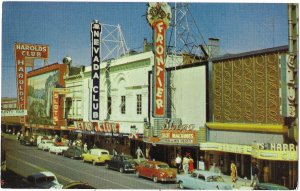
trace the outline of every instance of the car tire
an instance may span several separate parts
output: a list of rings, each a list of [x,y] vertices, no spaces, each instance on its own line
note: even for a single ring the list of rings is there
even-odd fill
[[[138,171],[137,172],[136,170],[136,175],[139,179],[140,175]]]
[[[156,183],[158,182],[158,178],[155,176],[153,176],[153,182]]]
[[[124,168],[122,167],[120,167],[119,171],[120,173],[124,173]]]
[[[183,182],[181,181],[179,181],[178,186],[180,189],[184,189]]]

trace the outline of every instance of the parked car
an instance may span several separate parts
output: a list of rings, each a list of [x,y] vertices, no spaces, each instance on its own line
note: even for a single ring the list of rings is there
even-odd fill
[[[54,143],[53,145],[49,145],[49,152],[52,153],[58,154],[62,154],[62,152],[68,149],[68,146],[66,146],[62,143]]]
[[[82,151],[81,147],[75,146],[70,146],[67,150],[63,150],[62,153],[62,154],[64,157],[68,157],[74,159],[78,158],[82,158],[83,151]]]
[[[92,162],[94,166],[95,165],[99,163],[105,163],[110,160],[110,158],[109,151],[104,149],[93,149],[89,150],[87,153],[82,154],[83,160],[83,162]]]
[[[96,188],[86,183],[80,182],[73,182],[71,183],[70,183],[62,187],[64,188],[61,189],[96,189]]]
[[[38,144],[38,149],[40,149],[44,151],[47,150],[49,150],[49,147],[53,145],[55,143],[51,140],[46,140],[48,139],[44,140],[41,140],[41,143]]]
[[[257,184],[254,188],[254,190],[288,190],[290,189],[286,187],[281,185],[270,183],[261,183]]]
[[[154,182],[163,181],[163,182],[170,181],[176,181],[176,173],[177,175],[176,169],[170,168],[168,164],[163,162],[157,161],[145,161],[141,163],[136,167],[136,175],[139,177],[144,177],[152,179]]]
[[[137,165],[137,164],[133,159],[131,156],[127,155],[116,155],[112,157],[112,159],[106,162],[106,168],[109,169],[113,169],[117,170],[122,173],[127,172],[134,172]]]
[[[35,141],[34,137],[25,136],[25,137],[20,138],[20,144],[30,146],[36,146],[36,139]]]
[[[39,172],[41,173],[32,174],[34,175],[30,175],[26,178],[22,180],[28,185],[28,186],[32,188],[49,189],[62,189],[63,185],[59,183],[55,175],[51,172]]]
[[[231,184],[229,183],[224,182],[224,179],[218,174],[208,171],[196,170],[191,174],[177,175],[177,181],[179,188],[183,189],[186,188],[200,190],[219,190],[217,189],[226,190],[231,190],[233,189]]]

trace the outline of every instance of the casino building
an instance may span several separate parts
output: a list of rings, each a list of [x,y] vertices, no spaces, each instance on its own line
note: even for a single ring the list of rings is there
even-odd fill
[[[238,175],[250,179],[251,175],[251,162],[254,158],[258,163],[261,174],[260,180],[280,184],[292,188],[296,188],[297,183],[298,155],[297,141],[289,131],[291,127],[289,117],[285,117],[286,103],[286,76],[288,60],[288,46],[282,46],[273,48],[233,55],[228,55],[215,58],[209,63],[210,74],[209,79],[210,100],[209,105],[210,109],[209,120],[206,124],[207,130],[207,142],[200,143],[200,150],[205,152],[205,160],[210,166],[214,163],[221,168],[223,173],[230,174],[230,161],[234,161],[237,165],[238,169]]]

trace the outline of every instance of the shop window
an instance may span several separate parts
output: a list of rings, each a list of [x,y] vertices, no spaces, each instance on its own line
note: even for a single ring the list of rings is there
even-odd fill
[[[142,114],[142,96],[143,95],[139,94],[137,96],[137,114]]]
[[[126,112],[126,97],[125,96],[121,96],[121,107],[120,105],[121,109],[121,114],[125,114]]]
[[[112,108],[111,110],[112,104],[112,98],[111,97],[107,97],[107,110],[109,115],[111,115],[111,114]]]

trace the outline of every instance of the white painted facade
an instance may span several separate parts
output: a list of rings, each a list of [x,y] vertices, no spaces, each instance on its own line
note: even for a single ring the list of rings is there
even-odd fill
[[[142,134],[144,129],[144,120],[149,120],[148,115],[153,126],[152,109],[152,87],[148,87],[150,81],[150,86],[152,86],[152,75],[148,75],[154,64],[154,55],[151,51],[125,57],[107,62],[100,63],[100,121],[106,120],[120,123],[120,133],[131,133],[131,125],[136,127],[136,133]],[[206,79],[205,66],[197,66],[193,67],[183,68],[176,70],[171,70],[175,91],[172,98],[176,110],[172,109],[172,114],[171,118],[181,118],[183,124],[195,124],[195,128],[203,127],[206,121]],[[68,116],[74,119],[83,119],[83,121],[90,121],[91,111],[91,74],[91,67],[87,66],[84,71],[66,81],[66,88],[70,88],[70,93],[65,96],[72,98],[73,104]],[[125,113],[121,113],[121,96],[126,96]],[[141,95],[141,113],[137,114],[137,95]],[[111,115],[108,115],[108,96],[110,88],[111,106]],[[110,64],[109,78],[107,80],[106,71],[106,66]],[[171,59],[167,59],[167,66],[173,66],[171,62],[175,61]],[[77,104],[81,103],[81,107]]]

